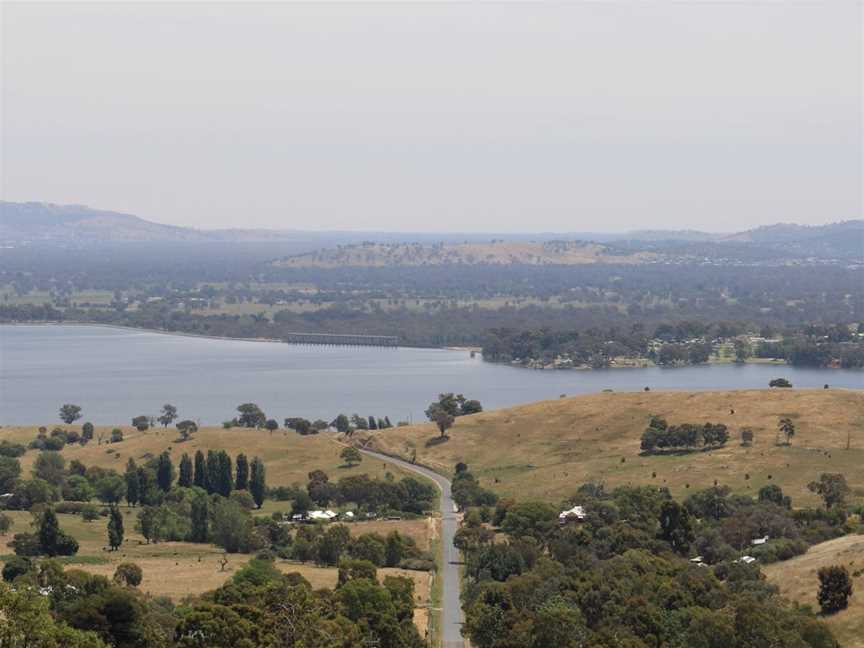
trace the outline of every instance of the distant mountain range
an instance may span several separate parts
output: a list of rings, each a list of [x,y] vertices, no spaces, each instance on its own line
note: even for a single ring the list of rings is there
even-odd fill
[[[511,241],[531,241],[580,240],[596,242],[627,250],[628,255],[640,250],[655,253],[669,249],[681,254],[720,256],[731,250],[746,249],[752,251],[760,249],[795,258],[819,258],[864,260],[864,220],[852,220],[819,226],[780,224],[760,227],[735,234],[720,234],[689,230],[642,230],[619,234],[600,233],[450,234],[413,234],[385,232],[313,232],[294,230],[236,229],[204,230],[160,224],[129,214],[94,209],[78,205],[59,205],[37,202],[18,203],[0,201],[0,245],[7,246],[47,243],[66,245],[85,245],[128,242],[249,242],[302,241],[314,247],[369,241],[396,243],[421,242],[428,246],[436,242],[457,243],[488,243],[491,239]],[[383,263],[392,263],[392,249],[387,260]]]

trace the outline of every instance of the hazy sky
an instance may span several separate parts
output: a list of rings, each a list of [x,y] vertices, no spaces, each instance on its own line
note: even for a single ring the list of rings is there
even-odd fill
[[[2,193],[5,200],[75,203],[128,212],[161,222],[202,227],[497,231],[602,231],[657,227],[733,230],[780,221],[820,223],[862,216],[862,5],[852,2],[635,1],[558,3],[138,4],[2,4]]]

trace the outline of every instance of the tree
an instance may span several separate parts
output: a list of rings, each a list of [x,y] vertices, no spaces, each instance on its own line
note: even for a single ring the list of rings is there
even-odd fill
[[[78,550],[78,543],[74,539],[63,532],[60,528],[54,509],[49,507],[43,513],[39,522],[37,537],[38,542],[41,552],[51,557],[59,555],[74,555]]]
[[[140,500],[141,495],[138,468],[133,458],[130,457],[127,462],[124,478],[126,485],[126,492],[125,496],[128,504],[134,507]]]
[[[122,430],[118,428],[114,428],[111,433],[110,442],[113,443],[122,442],[124,437]]]
[[[350,428],[350,422],[348,418],[345,414],[339,414],[333,421],[332,425],[337,431],[341,433],[345,433],[349,432]]]
[[[83,443],[89,442],[93,438],[94,434],[94,425],[90,422],[85,422],[82,426],[82,439]]]
[[[741,429],[740,433],[741,435],[741,446],[748,447],[752,446],[754,438],[754,433],[752,428],[746,427]]]
[[[276,420],[271,418],[266,420],[264,426],[267,430],[271,432],[271,433],[279,428],[279,424]]]
[[[191,505],[191,522],[190,541],[197,543],[204,543],[208,541],[208,535],[209,509],[207,496],[199,495],[192,500]]]
[[[164,426],[165,428],[178,418],[178,410],[174,405],[168,404],[164,404],[160,414],[157,418],[158,422]]]
[[[0,490],[2,493],[13,492],[15,488],[21,473],[20,461],[16,458],[0,456]]]
[[[758,493],[758,502],[769,502],[781,507],[788,509],[791,509],[791,499],[783,493],[782,488],[775,484],[772,484],[761,487]]]
[[[95,632],[77,630],[60,621],[55,620],[50,609],[48,598],[42,596],[28,588],[16,591],[10,588],[2,587],[0,591],[0,618],[5,619],[0,625],[0,646],[38,648],[109,648]]]
[[[111,471],[100,478],[95,484],[96,496],[102,503],[117,504],[126,494],[126,482],[120,475],[113,471]]]
[[[188,488],[193,486],[193,466],[192,461],[187,452],[182,454],[179,466],[178,486]]]
[[[124,535],[123,517],[119,509],[115,504],[110,507],[109,520],[107,528],[108,532],[108,541],[112,551],[116,551],[123,543]]]
[[[791,418],[787,417],[779,418],[778,425],[778,434],[782,433],[786,438],[786,444],[791,445],[791,439],[794,435],[796,430],[794,423]]]
[[[853,593],[852,581],[846,567],[835,565],[819,568],[818,575],[820,584],[817,598],[821,609],[824,614],[831,614],[844,609],[848,606],[848,599]]]
[[[75,421],[81,418],[81,413],[82,409],[80,406],[72,404],[65,404],[60,407],[59,413],[60,419],[67,424],[71,424]]]
[[[57,555],[56,547],[62,534],[56,515],[53,508],[48,508],[43,513],[39,522],[38,533],[38,540],[42,553],[46,554],[50,557]]]
[[[113,576],[113,582],[130,587],[137,587],[141,582],[143,578],[143,572],[140,566],[134,563],[120,563],[117,567]]]
[[[158,487],[164,492],[170,491],[174,478],[174,470],[172,461],[168,451],[163,451],[159,456],[157,460],[156,474]]]
[[[241,414],[237,419],[238,425],[248,428],[259,428],[265,425],[267,417],[257,404],[251,403],[245,403],[238,406],[237,411]]]
[[[466,400],[462,403],[461,408],[461,415],[469,415],[479,413],[481,413],[483,410],[481,403],[475,399],[470,400]]]
[[[230,496],[234,483],[232,471],[232,463],[229,455],[224,451],[218,452],[218,475],[216,492],[225,497]]]
[[[65,461],[60,452],[55,451],[45,450],[40,453],[35,461],[32,473],[34,478],[42,479],[56,487],[60,487],[64,482],[66,477],[65,468]]]
[[[822,473],[818,481],[814,481],[808,484],[808,489],[822,497],[827,509],[831,509],[836,505],[841,505],[845,502],[845,498],[849,491],[849,488],[844,476],[838,473]]]
[[[446,431],[452,427],[455,421],[455,416],[439,403],[432,403],[425,412],[428,419],[436,424],[439,430],[442,439],[445,435]]]
[[[350,446],[343,449],[340,454],[341,459],[350,467],[351,466],[361,463],[362,459],[362,454],[355,448]]]
[[[769,383],[769,388],[792,388],[792,383],[788,380],[784,378],[778,378],[776,379],[772,379]]]
[[[256,456],[251,463],[251,473],[249,486],[249,490],[258,509],[260,509],[264,500],[266,489],[266,484],[265,467],[261,459]]]
[[[139,532],[144,536],[148,543],[153,539],[155,542],[154,534],[157,511],[156,507],[147,506],[141,509],[138,514],[136,527]]]
[[[236,476],[235,487],[238,490],[248,490],[249,480],[249,467],[248,460],[245,454],[241,453],[236,456],[235,465]]]
[[[693,540],[694,536],[689,519],[689,514],[685,508],[673,500],[666,500],[661,506],[659,521],[661,529],[660,537],[671,545],[674,551],[682,555],[686,555]]]
[[[184,420],[177,423],[176,428],[180,432],[182,440],[186,441],[190,439],[192,435],[198,431],[197,423],[191,420]]]
[[[220,466],[219,459],[219,452],[215,450],[208,450],[206,464],[206,491],[211,494],[219,491]]]
[[[194,466],[194,477],[193,481],[195,486],[209,491],[207,484],[207,469],[205,457],[203,451],[199,450],[195,453]]]
[[[131,421],[132,426],[136,428],[137,430],[142,432],[147,430],[150,426],[150,417],[145,415],[141,415],[134,417]]]
[[[217,499],[214,505],[212,517],[212,528],[213,540],[216,545],[224,548],[227,553],[235,553],[245,550],[248,544],[252,523],[250,514],[246,511],[235,501],[224,499]]]

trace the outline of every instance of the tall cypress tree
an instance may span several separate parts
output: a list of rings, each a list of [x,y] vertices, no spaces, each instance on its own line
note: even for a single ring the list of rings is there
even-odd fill
[[[190,538],[192,542],[201,543],[207,542],[208,538],[208,499],[204,496],[200,496],[193,499],[191,505],[191,529]]]
[[[266,488],[265,468],[263,463],[256,455],[251,464],[251,474],[250,478],[249,489],[256,506],[260,509],[264,499]]]
[[[157,463],[157,482],[160,489],[165,492],[170,491],[174,476],[174,470],[172,461],[170,455],[166,450],[159,457]]]
[[[140,485],[138,472],[138,468],[134,460],[130,457],[127,463],[126,470],[124,477],[126,482],[126,499],[128,504],[134,507],[140,500]]]
[[[116,551],[122,544],[124,536],[124,528],[122,515],[116,505],[112,505],[110,509],[110,516],[108,524],[108,540],[111,547],[112,551]]]
[[[144,466],[139,466],[137,470],[138,477],[139,501],[142,505],[152,506],[154,503],[158,503],[158,492],[154,492],[154,486],[151,478],[151,474]]]
[[[249,466],[247,458],[242,452],[236,458],[236,479],[235,486],[237,490],[248,490],[249,476]]]
[[[181,458],[179,466],[179,470],[178,485],[187,488],[193,486],[193,465],[188,453],[184,453]]]
[[[224,497],[229,497],[233,487],[232,464],[230,457],[225,451],[220,451],[218,457],[218,471],[219,471],[217,492]]]
[[[194,466],[194,485],[200,488],[207,490],[207,480],[206,463],[204,455],[202,451],[198,450],[195,455]]]
[[[207,468],[206,472],[207,476],[207,492],[211,494],[219,491],[220,468],[219,453],[214,450],[208,450],[206,464]]]
[[[57,546],[60,535],[59,523],[53,508],[49,508],[43,513],[39,529],[39,542],[43,552],[50,557],[57,555]]]

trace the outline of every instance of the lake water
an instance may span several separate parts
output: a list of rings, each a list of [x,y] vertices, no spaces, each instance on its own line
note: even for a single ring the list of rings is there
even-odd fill
[[[537,371],[487,363],[465,351],[403,348],[393,349],[305,346],[189,337],[104,327],[64,325],[36,326],[0,326],[0,425],[54,424],[61,403],[81,404],[85,419],[101,425],[126,422],[138,414],[155,415],[166,401],[177,405],[181,416],[213,425],[234,416],[236,404],[253,401],[279,422],[290,415],[331,420],[340,412],[380,416],[388,415],[392,420],[422,420],[425,407],[439,392],[452,391],[480,400],[487,409],[610,389],[625,391],[672,389],[691,390],[765,388],[771,378],[786,377],[797,387],[821,387],[826,383],[836,387],[864,389],[863,372],[759,365],[712,365],[678,368],[615,369],[596,371]]]

